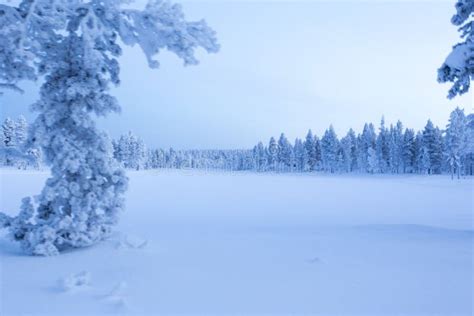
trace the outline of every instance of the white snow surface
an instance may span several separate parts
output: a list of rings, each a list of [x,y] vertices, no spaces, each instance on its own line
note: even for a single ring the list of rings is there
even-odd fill
[[[53,257],[33,257],[24,255],[17,246],[0,233],[0,315],[92,315],[115,314],[148,315],[198,314],[205,315],[313,315],[471,315],[473,311],[473,179],[450,180],[448,176],[411,176],[229,173],[181,170],[155,171],[129,172],[130,182],[126,208],[116,232],[110,239],[94,247],[69,252]],[[12,215],[17,212],[22,197],[39,193],[49,173],[5,169],[1,171],[0,209]],[[80,290],[66,291],[57,285],[62,280]]]

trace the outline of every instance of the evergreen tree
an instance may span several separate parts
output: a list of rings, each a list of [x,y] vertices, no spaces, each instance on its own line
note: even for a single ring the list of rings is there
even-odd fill
[[[33,107],[39,114],[33,125],[28,141],[32,147],[41,146],[46,161],[51,167],[51,177],[37,199],[37,207],[33,206],[30,199],[24,199],[20,213],[15,219],[2,214],[1,227],[8,227],[15,240],[19,241],[27,252],[38,255],[53,255],[64,249],[88,246],[104,239],[118,220],[118,215],[123,206],[127,180],[124,172],[112,157],[112,148],[110,140],[96,128],[93,116],[103,116],[120,109],[117,100],[108,93],[111,84],[119,84],[119,68],[118,58],[122,51],[121,45],[137,45],[142,49],[148,60],[150,66],[156,68],[159,64],[154,58],[163,48],[173,52],[188,64],[197,64],[194,49],[201,46],[211,53],[218,50],[214,32],[203,21],[190,23],[185,21],[180,7],[167,2],[157,1],[149,2],[143,11],[121,7],[123,1],[109,0],[83,0],[55,1],[53,10],[50,0],[21,0],[18,7],[1,4],[0,25],[0,87],[17,88],[17,83],[22,80],[33,80],[40,76],[45,79],[40,91],[40,99]]]
[[[291,169],[292,161],[292,147],[285,135],[282,133],[279,139],[278,144],[278,159],[280,167],[279,168],[280,171],[288,171]]]
[[[267,169],[267,161],[268,161],[267,157],[267,153],[265,148],[262,142],[259,142],[257,146],[257,159],[258,171],[266,171]]]
[[[419,160],[420,162],[420,172],[423,174],[430,174],[430,170],[432,170],[431,163],[430,155],[429,153],[429,149],[423,144],[421,148],[420,156]]]
[[[342,138],[341,137],[340,145],[342,153],[342,159],[341,170],[346,171],[344,172],[349,172],[353,171],[353,161],[355,153],[356,148],[355,147],[355,136],[353,133],[352,128],[348,133],[347,135]]]
[[[321,151],[323,170],[332,173],[336,170],[338,154],[338,149],[339,149],[337,136],[332,125],[330,125],[329,129],[326,130],[324,135],[321,140]]]
[[[7,117],[4,121],[2,125],[3,137],[3,139],[5,147],[15,147],[16,145],[16,125],[14,121],[11,118]]]
[[[315,135],[314,138],[314,146],[315,150],[314,153],[315,161],[315,165],[314,170],[319,170],[321,169],[322,161],[322,157],[321,142],[319,138]]]
[[[267,152],[268,160],[269,170],[274,171],[277,169],[278,159],[278,146],[274,138],[272,137],[271,136],[268,147],[268,154]]]
[[[474,114],[469,114],[466,119],[466,146],[464,152],[465,162],[464,160],[463,164],[465,168],[465,173],[468,175],[474,175]]]
[[[318,159],[316,151],[316,140],[312,133],[311,129],[307,132],[306,138],[304,143],[304,147],[305,149],[307,154],[308,160],[304,165],[304,169],[308,168],[310,172],[316,170]]]
[[[20,116],[15,123],[15,134],[17,145],[20,146],[24,144],[26,140],[27,136],[28,128],[28,124],[24,116]]]
[[[363,131],[358,141],[359,143],[358,149],[359,151],[359,156],[358,160],[361,170],[367,172],[369,168],[368,163],[368,152],[369,148],[375,149],[376,135],[374,127],[372,123],[368,124],[366,123],[364,126]]]
[[[441,173],[441,169],[443,157],[442,139],[441,132],[437,127],[436,129],[430,119],[428,121],[423,131],[423,144],[426,149],[428,153],[430,163],[429,164],[428,174],[437,174]]]
[[[379,169],[379,159],[378,159],[376,151],[373,147],[369,147],[368,150],[368,172],[371,173],[376,173]]]
[[[386,127],[385,126],[385,121],[384,117],[382,117],[378,135],[376,141],[376,151],[378,162],[378,169],[383,173],[387,172],[389,165],[389,158],[390,154],[389,143],[390,136]]]
[[[393,173],[400,173],[403,169],[403,125],[399,120],[394,128],[392,125],[390,128],[390,142],[389,146],[390,156],[390,166]]]
[[[423,140],[423,136],[421,131],[417,131],[415,138],[414,147],[414,160],[415,158],[414,167],[414,171],[417,173],[423,173],[422,168],[423,146],[424,148]]]
[[[294,149],[294,153],[296,166],[296,170],[300,172],[308,171],[310,170],[308,162],[308,154],[306,146],[306,141],[304,144],[298,137],[295,141]]]
[[[449,122],[446,129],[446,153],[445,153],[448,163],[450,170],[451,176],[452,178],[456,172],[457,177],[460,178],[462,167],[462,161],[464,161],[465,150],[467,145],[467,122],[466,117],[463,110],[457,108],[451,112]]]
[[[404,173],[408,172],[411,173],[415,171],[416,157],[416,148],[415,135],[414,130],[410,129],[406,129],[403,136],[403,146],[402,150],[403,168]]]

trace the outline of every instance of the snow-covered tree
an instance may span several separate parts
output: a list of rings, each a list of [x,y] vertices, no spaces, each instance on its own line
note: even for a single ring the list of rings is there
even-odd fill
[[[171,147],[168,152],[166,156],[166,166],[169,168],[176,168],[178,167],[178,163],[177,152]]]
[[[468,175],[474,175],[474,114],[469,114],[466,119],[467,123],[466,124],[466,139],[465,156],[464,154],[465,159],[463,165],[464,165],[465,173]]]
[[[307,149],[305,145],[306,142],[301,141],[298,137],[295,141],[294,149],[295,163],[295,169],[300,172],[309,171],[310,169],[308,162],[309,159]]]
[[[320,170],[321,168],[322,163],[321,148],[321,142],[319,138],[315,134],[314,138],[314,142],[315,152],[314,151],[315,159],[315,165],[314,169],[316,170]]]
[[[423,136],[421,131],[418,131],[415,136],[414,147],[414,171],[417,173],[424,173],[422,170],[422,160],[424,144],[423,141]]]
[[[271,137],[269,143],[267,151],[268,160],[269,170],[274,171],[277,169],[278,159],[278,146],[274,137]]]
[[[256,162],[256,165],[257,171],[263,171],[267,170],[267,155],[266,150],[262,142],[259,142],[255,148],[254,150],[254,154]]]
[[[437,174],[441,173],[443,158],[442,137],[441,132],[438,128],[434,126],[431,120],[428,121],[423,131],[423,144],[427,151],[430,161],[429,165],[428,174]],[[425,167],[428,164],[424,164]]]
[[[15,123],[15,131],[16,143],[19,145],[23,145],[25,142],[27,137],[28,129],[28,124],[24,116],[20,116]]]
[[[463,110],[457,108],[451,112],[449,122],[446,129],[446,150],[445,154],[450,169],[451,177],[453,177],[456,172],[457,177],[460,178],[462,167],[462,161],[464,161],[464,155],[466,154],[467,140],[467,122],[466,117]]]
[[[340,144],[343,156],[342,157],[343,161],[342,162],[342,170],[346,172],[352,172],[356,166],[355,167],[354,163],[357,159],[356,154],[356,138],[353,130],[351,128],[345,137],[341,138]]]
[[[451,23],[458,27],[463,41],[455,45],[443,64],[438,71],[438,81],[441,83],[452,82],[453,84],[449,91],[448,96],[451,99],[458,95],[461,95],[469,91],[470,85],[470,81],[474,79],[474,0],[457,0],[455,5],[456,11],[451,20]]]
[[[316,169],[318,157],[317,158],[316,147],[316,140],[312,133],[311,129],[307,132],[306,138],[304,143],[304,147],[306,151],[307,155],[307,161],[305,162],[303,167],[305,170],[308,169],[311,171],[313,171]]]
[[[390,129],[389,153],[389,162],[391,169],[392,173],[400,173],[403,169],[403,125],[399,120],[395,126],[391,126]]]
[[[415,171],[416,155],[416,150],[415,133],[413,129],[409,129],[407,128],[404,133],[403,138],[402,154],[403,168],[404,173],[408,172],[411,173]]]
[[[332,173],[336,171],[339,147],[338,140],[337,136],[332,125],[330,125],[329,129],[326,130],[324,135],[321,140],[321,151],[323,170]]]
[[[358,164],[361,171],[368,171],[368,152],[369,148],[375,149],[376,135],[374,127],[372,123],[368,124],[366,123],[364,126],[363,131],[358,140]]]
[[[385,126],[385,121],[384,117],[382,117],[379,130],[376,141],[376,152],[379,166],[378,169],[383,173],[387,172],[389,165],[390,150],[389,148],[390,140],[390,136],[386,127]]]
[[[422,145],[420,153],[419,162],[420,163],[419,168],[419,172],[423,174],[429,174],[431,169],[432,169],[431,164],[430,156],[428,148],[424,145]]]
[[[292,146],[286,137],[284,133],[283,132],[280,136],[278,143],[278,152],[279,170],[282,171],[291,171],[292,161],[293,150]]]
[[[369,147],[368,152],[368,172],[371,173],[376,173],[379,169],[379,160],[377,156],[376,150],[373,147]]]
[[[203,21],[187,23],[179,5],[157,0],[148,2],[144,10],[121,7],[129,1],[115,0],[22,0],[18,6],[0,5],[0,86],[17,89],[19,80],[44,78],[39,100],[33,107],[39,114],[32,127],[28,142],[41,147],[46,161],[51,167],[51,177],[33,205],[32,199],[24,199],[19,216],[12,218],[2,214],[0,221],[0,227],[9,227],[11,235],[15,240],[19,241],[27,252],[38,255],[53,255],[64,249],[89,246],[108,236],[124,204],[123,194],[127,186],[127,179],[123,171],[113,158],[111,142],[106,135],[97,129],[92,115],[103,116],[120,110],[117,100],[108,93],[110,85],[119,83],[119,64],[117,59],[122,53],[121,45],[138,45],[144,53],[151,68],[156,68],[160,64],[153,58],[163,49],[173,52],[188,65],[197,63],[194,52],[197,47],[202,47],[209,52],[216,52],[218,48],[214,33]]]
[[[16,126],[15,122],[11,118],[7,117],[2,124],[3,140],[5,147],[15,147],[16,145]]]
[[[8,117],[4,121],[2,125],[2,139],[3,143],[1,155],[5,165],[10,166],[16,165],[15,164],[18,159],[17,142],[16,125],[15,121]]]

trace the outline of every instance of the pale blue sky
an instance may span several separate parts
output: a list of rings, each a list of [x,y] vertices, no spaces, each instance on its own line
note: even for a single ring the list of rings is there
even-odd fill
[[[244,148],[253,146],[256,142],[285,132],[289,138],[304,137],[308,128],[320,135],[329,124],[333,123],[340,137],[350,126],[359,131],[365,121],[373,121],[377,126],[383,114],[389,124],[399,119],[409,127],[422,128],[429,117],[440,126],[445,126],[450,111],[458,105],[472,111],[472,94],[452,101],[446,99],[448,86],[436,83],[436,71],[458,38],[456,28],[449,23],[454,10],[453,1],[399,1],[393,2],[379,1],[323,2],[319,1],[289,2],[247,1],[182,1],[187,16],[191,19],[205,18],[217,32],[222,48],[220,53],[208,55],[199,51],[200,66],[184,67],[175,56],[165,53],[160,58],[162,67],[158,70],[147,69],[146,61],[137,48],[126,49],[122,59],[122,85],[112,91],[118,97],[123,109],[121,115],[112,115],[100,122],[114,137],[131,129],[152,147],[201,148]],[[21,95],[10,93],[0,99],[2,117],[27,113],[27,105],[35,99],[37,91]]]

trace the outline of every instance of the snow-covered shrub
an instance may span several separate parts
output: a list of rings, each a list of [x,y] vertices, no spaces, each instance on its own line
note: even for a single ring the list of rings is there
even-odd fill
[[[39,114],[32,127],[27,143],[42,150],[46,163],[50,165],[52,177],[48,179],[44,188],[33,204],[32,200],[24,200],[20,214],[13,219],[3,214],[0,219],[2,226],[8,227],[14,239],[20,242],[27,252],[37,255],[54,255],[67,248],[89,246],[108,236],[124,205],[123,194],[127,187],[127,178],[123,170],[113,157],[111,143],[107,136],[96,128],[92,114],[103,116],[120,110],[117,100],[107,92],[111,84],[118,84],[120,67],[117,58],[122,52],[120,44],[140,45],[151,67],[156,68],[159,64],[154,58],[162,49],[166,49],[181,57],[186,65],[197,63],[194,53],[195,48],[202,47],[209,52],[216,52],[218,48],[214,32],[203,22],[186,22],[180,5],[158,0],[150,1],[144,10],[122,8],[121,4],[130,1],[106,0],[22,0],[18,7],[0,4],[0,86],[18,89],[17,84],[20,80],[44,77],[39,100],[33,107]]]

